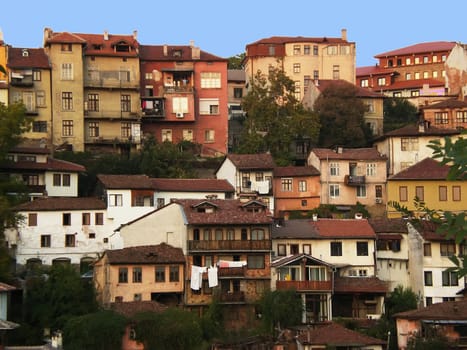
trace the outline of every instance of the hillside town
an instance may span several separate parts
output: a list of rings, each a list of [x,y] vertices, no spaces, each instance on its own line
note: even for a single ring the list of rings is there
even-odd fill
[[[274,323],[268,340],[258,334],[211,340],[209,349],[243,349],[306,350],[330,348],[343,349],[414,349],[414,341],[427,338],[435,328],[450,349],[467,347],[466,276],[459,271],[466,255],[466,237],[439,230],[449,218],[458,217],[454,227],[465,233],[466,193],[465,154],[462,172],[453,175],[452,154],[449,162],[436,156],[436,146],[463,145],[467,123],[467,44],[445,41],[419,43],[374,54],[377,65],[356,68],[356,43],[348,40],[346,28],[336,37],[269,37],[246,44],[238,66],[232,67],[232,61],[204,51],[192,41],[186,45],[155,45],[138,42],[138,31],[128,34],[54,32],[52,28],[44,28],[42,48],[20,48],[0,40],[0,104],[6,109],[20,103],[30,125],[2,155],[0,174],[2,181],[17,181],[26,187],[26,199],[9,208],[18,220],[3,223],[2,240],[10,258],[15,278],[0,281],[0,349],[9,349],[11,334],[21,327],[17,307],[27,299],[27,279],[35,270],[71,265],[93,289],[98,308],[126,316],[128,320],[118,344],[122,350],[149,349],[135,326],[138,312],[160,313],[175,307],[203,318],[218,304],[223,328],[238,335],[258,327],[267,317],[268,310],[260,303],[268,293],[292,291],[299,301],[298,322],[288,325]],[[62,154],[82,154],[99,160],[104,154],[130,159],[147,148],[148,139],[157,144],[191,145],[200,164],[216,164],[191,177],[155,177],[148,173],[114,172],[101,168],[94,178],[84,164],[64,158]],[[350,91],[361,111],[359,124],[365,142],[356,141],[357,129],[340,123],[347,111],[336,111],[336,120],[323,120],[327,99],[333,91]],[[416,301],[415,307],[394,312],[390,319],[396,327],[380,336],[363,332],[387,317],[391,298],[399,291],[411,291]],[[279,78],[264,84],[271,87],[283,74],[291,88],[290,96],[267,92],[274,98],[260,105],[260,73]],[[403,101],[416,111],[414,120],[399,114],[403,124],[388,130],[387,101]],[[274,118],[289,121],[302,116],[294,133],[278,122],[267,129],[257,115],[267,114],[267,105],[277,104]],[[40,349],[61,349],[64,329],[48,329],[47,344]],[[9,184],[1,196],[20,196]],[[251,151],[252,140],[265,143]],[[83,189],[83,179],[91,179],[89,188]],[[352,134],[340,140],[338,131]],[[287,106],[289,100],[297,101],[292,110]]]

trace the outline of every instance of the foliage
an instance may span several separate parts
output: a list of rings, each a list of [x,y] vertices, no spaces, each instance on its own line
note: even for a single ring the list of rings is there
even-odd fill
[[[401,285],[399,285],[391,292],[390,296],[386,299],[385,303],[386,317],[391,318],[394,314],[405,311],[417,309],[418,303],[418,299],[416,294],[409,288],[405,288]]]
[[[21,141],[21,137],[23,133],[29,130],[31,119],[26,114],[26,107],[21,103],[15,103],[7,106],[0,102],[0,160],[3,160],[10,149],[15,146]]]
[[[135,317],[135,326],[136,338],[139,342],[143,343],[146,350],[172,350],[199,349],[202,344],[202,330],[197,317],[188,311],[176,308],[170,308],[161,313],[141,313]]]
[[[201,325],[203,333],[203,339],[210,340],[222,336],[224,332],[222,309],[221,303],[220,305],[218,298],[215,297],[211,303],[201,319]]]
[[[228,58],[228,69],[243,69],[243,61],[246,55],[245,53],[241,53],[234,56]]]
[[[270,152],[277,165],[289,165],[292,159],[291,146],[294,141],[304,141],[315,145],[319,134],[319,123],[318,116],[314,113],[305,109],[301,103],[294,96],[294,83],[281,69],[272,69],[267,76],[258,71],[250,83],[250,88],[247,95],[242,99],[242,107],[247,116],[244,125],[239,147],[233,151],[240,153],[259,153]]]
[[[418,120],[418,111],[416,106],[415,106],[405,98],[400,98],[394,97],[392,98],[385,98],[383,102],[384,118],[384,131],[385,133],[402,127],[408,125],[416,123]]]
[[[262,318],[264,330],[269,334],[273,335],[275,329],[281,329],[300,324],[303,309],[302,300],[295,290],[291,289],[287,290],[266,291],[259,302]]]
[[[441,333],[440,330],[435,328],[428,325],[424,325],[424,335],[417,334],[413,337],[409,338],[407,346],[407,350],[446,350],[452,348],[444,334]]]
[[[112,311],[99,311],[97,312],[88,314],[81,316],[71,318],[66,322],[63,333],[63,346],[68,350],[79,350],[83,349],[94,350],[106,350],[121,349],[122,345],[122,336],[124,335],[127,322],[125,317]]]
[[[352,147],[366,147],[371,136],[371,132],[364,122],[364,114],[367,108],[361,99],[357,96],[358,90],[353,84],[343,81],[333,84],[323,90],[317,99],[313,108],[319,115],[321,126],[319,141],[321,147],[343,146]]]

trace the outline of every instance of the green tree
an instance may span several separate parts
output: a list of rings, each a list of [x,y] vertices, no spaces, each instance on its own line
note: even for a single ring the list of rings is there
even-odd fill
[[[270,152],[278,165],[286,165],[290,163],[293,157],[291,146],[294,141],[301,140],[307,140],[311,145],[316,144],[319,134],[319,120],[316,114],[304,108],[302,104],[295,98],[294,89],[294,83],[281,69],[272,69],[267,76],[258,71],[250,83],[251,87],[242,101],[242,106],[247,115],[239,147],[233,151],[240,153],[257,153]]]
[[[357,97],[358,88],[352,84],[344,81],[338,81],[323,90],[317,99],[313,108],[319,115],[321,126],[319,141],[319,145],[323,147],[339,146],[356,147],[366,147],[371,136],[371,132],[364,122],[364,114],[367,108],[364,104],[361,98]]]
[[[400,98],[394,97],[392,98],[385,98],[383,102],[384,118],[384,132],[388,132],[402,127],[408,125],[413,124],[417,122],[419,118],[417,107],[415,106],[405,98]]]
[[[66,350],[80,350],[84,349],[91,350],[108,350],[121,349],[122,345],[122,338],[125,332],[125,328],[128,322],[125,317],[112,311],[100,311],[88,314],[81,316],[71,318],[67,321],[63,330],[63,345]]]
[[[228,69],[233,69],[231,70],[239,69],[243,69],[243,61],[246,55],[245,53],[241,53],[234,56],[228,58]]]

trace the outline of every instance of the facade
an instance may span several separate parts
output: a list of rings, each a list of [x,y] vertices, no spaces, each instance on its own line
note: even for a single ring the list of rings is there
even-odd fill
[[[295,166],[290,166],[286,167],[275,167],[273,175],[274,205],[274,217],[278,218],[286,216],[289,211],[300,211],[305,212],[313,209],[319,206],[320,202],[320,173],[314,166],[305,166],[301,167]]]
[[[0,71],[0,102],[7,106],[9,98],[8,97],[8,78],[7,55],[8,45],[6,45],[3,39],[3,33],[0,28],[0,66],[4,68],[5,72]]]
[[[450,211],[455,213],[464,212],[466,209],[463,199],[463,194],[467,193],[467,182],[460,180],[446,180],[450,167],[447,165],[442,165],[437,161],[431,158],[426,158],[404,170],[388,178],[387,192],[388,202],[392,201],[397,202],[401,205],[406,206],[409,211],[412,211],[414,216],[424,215],[424,211],[419,211],[416,207],[414,201],[415,197],[424,202],[426,207],[439,211]],[[388,206],[387,211],[388,217],[400,217],[402,214],[392,207]]]
[[[166,141],[176,143],[183,141],[189,141],[201,145],[201,154],[207,156],[219,156],[227,153],[228,102],[227,71],[227,60],[208,53],[191,43],[185,46],[165,45],[140,45],[141,97],[143,132],[154,136],[157,141],[162,142]]]
[[[229,111],[228,134],[228,150],[230,154],[239,145],[240,139],[243,129],[243,123],[246,114],[243,110],[241,104],[242,98],[246,96],[247,91],[246,87],[245,72],[244,70],[237,69],[235,70],[228,70],[228,103]]]
[[[226,179],[235,189],[235,198],[252,199],[259,199],[267,204],[268,208],[273,212],[274,208],[273,191],[273,172],[275,165],[273,158],[268,152],[261,154],[228,154],[220,165],[215,174],[217,179]]]
[[[177,306],[182,303],[185,284],[185,258],[181,249],[163,243],[156,245],[133,247],[105,251],[102,256],[93,264],[94,270],[94,282],[96,289],[98,302],[102,305],[109,305],[116,302],[151,301],[157,301],[167,305]]]
[[[437,128],[448,129],[456,129],[461,131],[467,128],[467,97],[461,97],[456,99],[456,98],[447,100],[424,107],[422,109],[424,115],[424,119]]]
[[[251,81],[259,70],[262,74],[268,74],[270,67],[278,68],[284,71],[286,75],[295,82],[295,90],[297,99],[301,101],[309,85],[314,81],[322,79],[342,79],[355,84],[356,48],[354,43],[347,40],[347,29],[342,29],[340,38],[328,37],[317,38],[307,37],[275,37],[265,38],[246,45],[246,55],[244,63],[247,83]]]
[[[386,202],[386,169],[387,157],[383,155],[374,148],[368,148],[346,149],[339,146],[335,151],[330,149],[318,148],[312,149],[308,158],[308,164],[313,166],[319,170],[321,175],[321,203],[342,206],[354,205],[358,202],[367,206],[368,210],[372,210],[376,213],[380,212]]]

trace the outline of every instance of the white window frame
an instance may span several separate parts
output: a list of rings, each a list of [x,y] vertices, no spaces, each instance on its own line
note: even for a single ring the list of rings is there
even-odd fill
[[[330,184],[329,187],[329,196],[332,198],[338,198],[340,195],[340,188],[339,184]]]
[[[377,172],[377,164],[375,163],[367,163],[366,175],[369,176],[376,176]]]
[[[221,88],[221,73],[219,72],[201,72],[201,79],[200,84],[202,89],[209,88]]]
[[[199,101],[199,111],[201,115],[218,115],[219,113],[219,99],[217,98],[200,98]]]
[[[61,66],[61,80],[73,80],[73,75],[74,77],[73,70],[73,63],[62,63]]]
[[[173,97],[172,100],[172,107],[173,113],[188,113],[188,98],[186,97]]]
[[[329,166],[329,172],[330,176],[339,176],[340,173],[339,168],[339,163],[330,163]]]
[[[110,207],[119,207],[123,206],[123,195],[121,194],[109,194],[109,198],[108,205]]]

